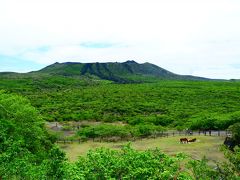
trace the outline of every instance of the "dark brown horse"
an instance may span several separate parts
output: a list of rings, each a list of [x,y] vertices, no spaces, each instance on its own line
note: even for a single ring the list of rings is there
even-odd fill
[[[186,138],[180,138],[180,143],[188,143],[188,139]]]
[[[187,141],[189,142],[195,142],[196,140],[196,138],[191,139]]]

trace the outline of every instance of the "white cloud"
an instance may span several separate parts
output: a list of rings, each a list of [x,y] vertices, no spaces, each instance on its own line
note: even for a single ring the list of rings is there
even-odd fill
[[[114,1],[110,0],[89,0],[87,1],[79,0],[0,0],[0,54],[2,55],[15,57],[47,65],[56,61],[78,61],[82,62],[97,61],[123,61],[129,59],[134,59],[140,62],[148,61],[177,73],[184,74],[190,74],[218,78],[240,78],[240,71],[239,67],[230,66],[230,64],[238,64],[240,55],[240,2],[236,0],[200,0],[202,1],[184,0],[180,1],[176,0],[160,1],[162,0],[118,0]],[[95,45],[108,44],[108,47],[90,48],[82,45],[90,42]],[[224,72],[230,72],[225,76]],[[46,47],[43,51],[42,47]],[[214,66],[216,70],[212,69]]]

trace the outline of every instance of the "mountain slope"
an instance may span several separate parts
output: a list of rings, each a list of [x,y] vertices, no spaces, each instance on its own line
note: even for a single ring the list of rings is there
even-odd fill
[[[152,64],[146,63],[140,64],[134,61],[127,61],[122,63],[115,62],[103,63],[75,63],[71,62],[61,63],[55,63],[34,73],[47,73],[52,75],[73,76],[94,76],[101,79],[108,80],[120,83],[143,82],[148,82],[155,81],[160,79],[187,80],[208,80],[205,78],[190,76],[184,76],[175,74],[162,68]]]

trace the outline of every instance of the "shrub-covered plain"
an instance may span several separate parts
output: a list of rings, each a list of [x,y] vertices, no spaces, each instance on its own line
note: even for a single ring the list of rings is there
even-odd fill
[[[230,125],[240,121],[240,83],[236,81],[173,81],[163,80],[152,83],[130,84],[115,84],[107,81],[92,79],[54,76],[38,78],[4,79],[0,80],[0,88],[19,94],[28,98],[33,106],[37,108],[42,114],[44,119],[48,121],[80,121],[84,120],[109,122],[122,121],[131,125],[142,124],[152,124],[157,126],[161,125],[166,127],[182,129],[186,128],[197,129],[226,129]]]
[[[65,155],[58,147],[54,145],[55,140],[45,129],[41,116],[35,108],[31,106],[28,100],[16,95],[11,95],[0,92],[0,166],[0,179],[141,179],[218,179],[239,179],[239,151],[238,147],[234,153],[229,152],[229,150],[225,150],[226,157],[230,159],[227,164],[219,164],[216,169],[209,167],[204,159],[200,161],[188,159],[182,154],[174,156],[168,156],[157,149],[140,152],[133,149],[127,145],[120,151],[105,149],[99,149],[89,152],[87,156],[79,158],[78,162],[72,163],[67,161]]]

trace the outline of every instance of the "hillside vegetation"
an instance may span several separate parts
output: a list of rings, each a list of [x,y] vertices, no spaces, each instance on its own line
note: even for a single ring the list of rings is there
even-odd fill
[[[138,151],[130,147],[130,145],[126,145],[119,151],[103,148],[89,151],[86,156],[82,156],[74,163],[67,161],[66,156],[54,143],[56,139],[47,132],[44,126],[40,115],[35,108],[31,106],[28,100],[19,96],[4,93],[0,91],[0,179],[68,179],[72,180],[81,179],[187,179],[191,180],[198,179],[238,179],[239,169],[239,149],[236,149],[236,153],[230,153],[226,150],[229,163],[225,164],[218,164],[218,169],[213,169],[207,165],[206,160],[194,160],[181,153],[171,156],[165,154],[158,149],[152,150]]]
[[[97,124],[94,128],[90,125],[80,127],[77,135],[90,138],[110,136],[123,136],[134,133],[138,136],[147,136],[154,131],[161,131],[167,128],[183,129],[187,128],[196,129],[227,129],[231,124],[234,139],[239,137],[239,124],[234,124],[240,121],[240,82],[230,81],[213,81],[190,77],[199,81],[192,81],[185,77],[181,80],[173,74],[166,77],[134,72],[130,75],[126,72],[118,74],[117,70],[110,76],[100,76],[95,69],[96,64],[91,64],[92,70],[85,64],[80,71],[76,70],[76,75],[69,65],[58,71],[65,70],[71,74],[63,74],[49,67],[40,71],[23,74],[13,73],[0,73],[0,179],[140,179],[239,179],[239,164],[240,150],[237,146],[234,152],[225,150],[225,155],[229,162],[218,163],[216,168],[209,167],[206,160],[195,160],[180,153],[173,156],[167,155],[158,149],[152,150],[137,151],[128,145],[123,146],[121,150],[113,150],[103,148],[89,151],[86,156],[82,156],[74,163],[67,161],[66,155],[55,144],[57,136],[53,136],[45,127],[43,119],[47,121],[78,121],[93,122]],[[59,64],[51,66],[56,68]]]
[[[150,63],[146,63],[140,64],[134,61],[127,61],[122,63],[114,62],[116,63],[97,63],[99,62],[93,63],[75,63],[71,62],[63,63],[56,63],[40,70],[38,73],[47,73],[53,75],[73,76],[77,77],[82,76],[94,76],[98,78],[112,81],[118,83],[126,83],[153,82],[160,79],[175,79],[184,80],[182,79],[191,80],[205,80],[206,78],[197,77],[191,76],[178,75],[164,69],[155,65]]]
[[[182,81],[161,81],[156,83],[142,84],[116,84],[106,83],[87,85],[74,84],[75,79],[55,78],[57,79],[47,79],[43,86],[21,85],[21,81],[14,80],[15,87],[10,87],[11,81],[6,81],[7,85],[2,88],[8,91],[18,93],[30,99],[32,105],[39,109],[45,120],[50,121],[80,121],[84,120],[95,121],[102,121],[106,122],[123,121],[133,125],[144,123],[151,123],[157,125],[175,127],[181,128],[188,127],[195,129],[224,129],[236,122],[240,122],[240,112],[239,108],[240,104],[240,83],[234,82],[204,82]],[[58,80],[65,86],[59,88]]]
[[[56,63],[45,68],[39,71],[22,74],[14,73],[0,73],[0,89],[4,89],[8,92],[13,92],[25,96],[31,101],[32,105],[40,111],[46,121],[84,121],[82,120],[109,122],[121,121],[131,125],[144,124],[149,124],[181,129],[187,128],[196,129],[225,129],[230,125],[240,121],[240,82],[236,81],[221,81],[207,80],[203,78],[177,75],[159,67],[149,63],[139,64],[133,61],[129,61],[122,63]]]

